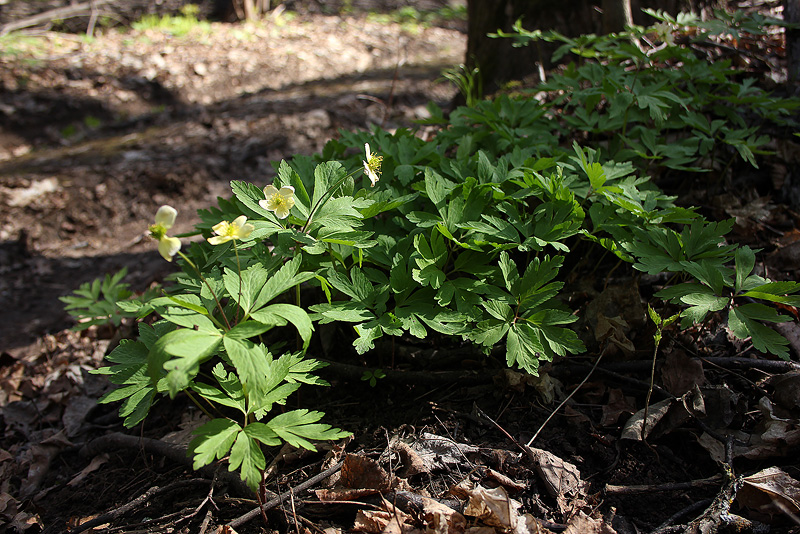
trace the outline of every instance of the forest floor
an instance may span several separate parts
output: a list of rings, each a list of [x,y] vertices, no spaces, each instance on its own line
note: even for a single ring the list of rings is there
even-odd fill
[[[91,280],[126,267],[132,289],[142,291],[171,271],[144,234],[158,206],[169,203],[181,212],[176,233],[191,230],[194,211],[230,194],[229,181],[237,178],[265,186],[274,174],[272,164],[293,154],[315,154],[342,129],[409,127],[426,115],[429,100],[447,107],[455,89],[440,80],[441,70],[464,61],[465,33],[436,26],[418,28],[362,14],[346,17],[282,13],[256,24],[202,24],[181,38],[158,29],[107,31],[92,40],[52,32],[16,42],[0,56],[0,411],[0,532],[325,532],[464,532],[515,532],[630,533],[664,531],[700,516],[725,533],[728,509],[745,517],[741,532],[756,532],[753,520],[771,524],[773,532],[800,532],[797,454],[800,446],[800,365],[763,359],[718,326],[669,335],[662,346],[648,421],[649,441],[637,440],[652,363],[652,344],[639,287],[629,271],[573,273],[588,318],[618,318],[629,325],[624,336],[637,349],[612,355],[584,382],[597,354],[554,364],[539,380],[504,369],[504,362],[467,353],[405,347],[390,360],[385,347],[359,361],[347,347],[323,357],[338,361],[322,374],[334,386],[306,391],[292,403],[325,411],[327,422],[354,433],[353,440],[306,455],[290,450],[272,451],[275,468],[266,482],[270,492],[293,492],[263,518],[241,519],[258,503],[222,470],[196,473],[184,462],[185,446],[202,415],[181,400],[159,403],[143,424],[127,432],[112,407],[95,402],[109,388],[104,378],[89,374],[124,329],[94,328],[76,334],[59,298]],[[797,213],[748,190],[714,206],[724,216],[738,216],[737,238],[765,249],[767,269],[796,276],[800,253]],[[366,365],[386,369],[386,375],[373,386],[360,379]],[[558,401],[579,385],[579,392],[550,420]],[[735,488],[724,467],[749,476]],[[317,482],[312,478],[329,467],[334,474]]]

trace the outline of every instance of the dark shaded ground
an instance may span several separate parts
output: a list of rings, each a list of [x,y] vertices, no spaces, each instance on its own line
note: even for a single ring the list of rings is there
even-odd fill
[[[213,25],[213,30],[176,38],[157,31],[111,32],[88,44],[69,36],[48,34],[38,52],[0,58],[0,301],[4,310],[0,328],[0,401],[4,431],[0,447],[0,518],[25,531],[57,533],[111,510],[120,514],[100,521],[104,532],[225,532],[223,525],[252,509],[255,501],[221,470],[197,474],[181,462],[182,450],[201,415],[183,400],[159,404],[128,441],[113,434],[123,431],[114,406],[95,405],[108,383],[87,372],[99,366],[111,342],[130,332],[103,328],[75,334],[58,298],[84,282],[127,265],[131,286],[140,291],[170,271],[143,233],[159,205],[169,202],[180,210],[178,233],[191,229],[194,211],[229,193],[228,182],[237,178],[265,184],[273,174],[271,163],[293,154],[318,152],[339,128],[398,127],[425,116],[426,101],[447,105],[454,90],[436,81],[442,68],[463,61],[464,34],[436,27],[418,30],[360,16],[341,18],[308,13],[297,18],[279,17],[251,25]],[[725,485],[720,478],[691,488],[665,486],[720,475],[719,447],[708,431],[737,436],[736,473],[747,474],[778,466],[797,480],[796,456],[800,445],[798,365],[777,363],[764,369],[749,345],[735,342],[717,325],[666,336],[659,359],[652,403],[672,400],[648,443],[621,437],[632,415],[644,407],[652,355],[652,335],[640,296],[653,291],[654,279],[632,284],[632,273],[619,269],[606,279],[614,264],[592,253],[573,271],[571,301],[588,318],[621,316],[631,327],[624,333],[636,346],[634,354],[611,353],[532,444],[579,468],[582,488],[547,487],[547,469],[522,453],[518,445],[531,439],[565,395],[584,380],[601,348],[555,365],[537,380],[504,370],[503,354],[486,358],[465,347],[440,343],[434,349],[404,340],[357,359],[347,347],[315,348],[315,356],[336,362],[321,373],[334,387],[304,390],[289,403],[326,411],[325,421],[355,434],[346,447],[351,487],[367,491],[348,505],[340,492],[334,504],[321,504],[316,493],[298,491],[291,502],[268,513],[268,527],[258,517],[235,528],[239,532],[343,532],[361,520],[367,533],[385,531],[362,520],[381,504],[377,490],[409,515],[402,532],[425,531],[427,509],[400,505],[410,495],[434,497],[462,510],[465,502],[447,494],[451,486],[466,480],[487,487],[505,487],[530,515],[547,523],[513,532],[653,532],[661,523],[681,524],[699,515]],[[706,207],[728,217],[735,204],[741,213],[736,238],[766,248],[766,266],[788,277],[797,270],[797,214],[767,201],[758,205],[758,188],[737,187],[735,199]],[[338,447],[310,455],[269,450],[278,472],[268,479],[268,490],[279,492],[299,485],[346,454]],[[419,468],[406,447],[426,447],[426,432],[476,448]],[[739,499],[731,510],[772,524],[773,532],[798,532],[789,515]],[[365,366],[388,371],[374,387],[360,379]],[[704,404],[705,415],[689,417],[682,406]],[[788,494],[799,489],[784,479],[778,486]],[[385,472],[357,462],[373,458]],[[324,335],[343,339],[348,333],[334,330]],[[511,532],[500,526],[479,532]],[[780,239],[769,229],[782,224]],[[330,479],[313,487],[329,489]]]

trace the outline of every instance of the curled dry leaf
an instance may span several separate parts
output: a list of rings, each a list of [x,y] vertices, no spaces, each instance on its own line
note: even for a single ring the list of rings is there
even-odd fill
[[[556,500],[562,514],[569,510],[571,502],[582,499],[585,485],[579,470],[576,466],[545,450],[526,447],[526,452],[533,463],[547,490]]]
[[[800,427],[796,419],[779,417],[775,412],[774,406],[768,398],[762,397],[759,402],[759,408],[762,414],[762,418],[758,425],[757,430],[751,434],[743,431],[734,431],[733,458],[742,457],[750,459],[761,459],[789,454],[800,444]],[[698,440],[699,444],[706,449],[714,460],[720,462],[725,460],[724,446],[717,440],[704,433]]]
[[[770,467],[743,479],[743,485],[737,493],[737,499],[741,505],[769,516],[782,515],[787,512],[796,515],[800,514],[800,482],[790,476],[779,467]]]
[[[701,386],[705,384],[705,379],[702,362],[699,360],[688,357],[684,351],[680,350],[674,350],[666,355],[665,362],[661,370],[662,380],[665,388],[674,395],[679,396],[691,390],[696,386]]]

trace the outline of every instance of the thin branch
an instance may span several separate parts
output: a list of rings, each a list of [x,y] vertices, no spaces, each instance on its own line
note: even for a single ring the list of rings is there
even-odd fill
[[[301,492],[315,485],[338,471],[342,466],[344,462],[343,459],[333,466],[302,483],[297,486],[282,493],[265,504],[231,521],[227,526],[234,529],[251,520],[260,514],[261,510],[268,511],[278,506],[285,500],[295,493]]]

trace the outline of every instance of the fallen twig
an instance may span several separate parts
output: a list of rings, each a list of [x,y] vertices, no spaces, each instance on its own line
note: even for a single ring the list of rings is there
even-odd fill
[[[480,373],[473,371],[402,371],[386,369],[381,369],[385,376],[380,379],[381,383],[415,384],[433,386],[437,385],[457,383],[461,385],[471,385],[491,383],[493,379],[492,373]],[[329,365],[320,374],[330,373],[348,380],[360,380],[366,371],[372,371],[376,369],[325,360],[318,358],[317,359]]]
[[[294,494],[305,490],[315,485],[338,471],[342,466],[344,462],[342,459],[333,466],[302,483],[282,493],[268,502],[229,522],[227,526],[234,529],[251,520],[263,511],[266,512],[278,506],[285,500]]]
[[[136,436],[115,432],[97,438],[85,444],[80,451],[80,455],[86,458],[91,458],[103,452],[115,452],[122,448],[129,449],[142,450],[152,454],[166,458],[174,462],[192,468],[192,461],[185,448],[155,439]],[[253,495],[250,490],[237,474],[224,470],[216,477],[235,489],[236,493],[243,495]],[[216,467],[212,464],[198,470],[199,474],[209,479],[214,479]]]
[[[19,20],[7,23],[0,28],[0,36],[4,35],[12,31],[22,29],[57,20],[62,20],[86,14],[91,14],[95,12],[99,6],[106,4],[112,3],[116,0],[94,0],[87,2],[61,7],[50,10]]]
[[[193,485],[199,483],[208,483],[208,481],[203,479],[192,479],[188,480],[180,480],[163,487],[154,486],[138,497],[113,510],[109,511],[81,524],[69,531],[72,534],[77,534],[95,527],[109,522],[134,509],[156,495],[177,489],[183,486]]]
[[[630,495],[648,493],[659,493],[712,486],[718,485],[723,479],[722,475],[715,475],[711,477],[684,482],[648,485],[632,485],[624,486],[607,484],[605,487],[605,494],[624,495]]]
[[[584,378],[570,393],[551,413],[531,438],[526,445],[530,447],[535,440],[548,423],[555,415],[574,395],[586,382],[595,370],[602,359],[609,345],[607,342],[597,358],[592,368]]]

